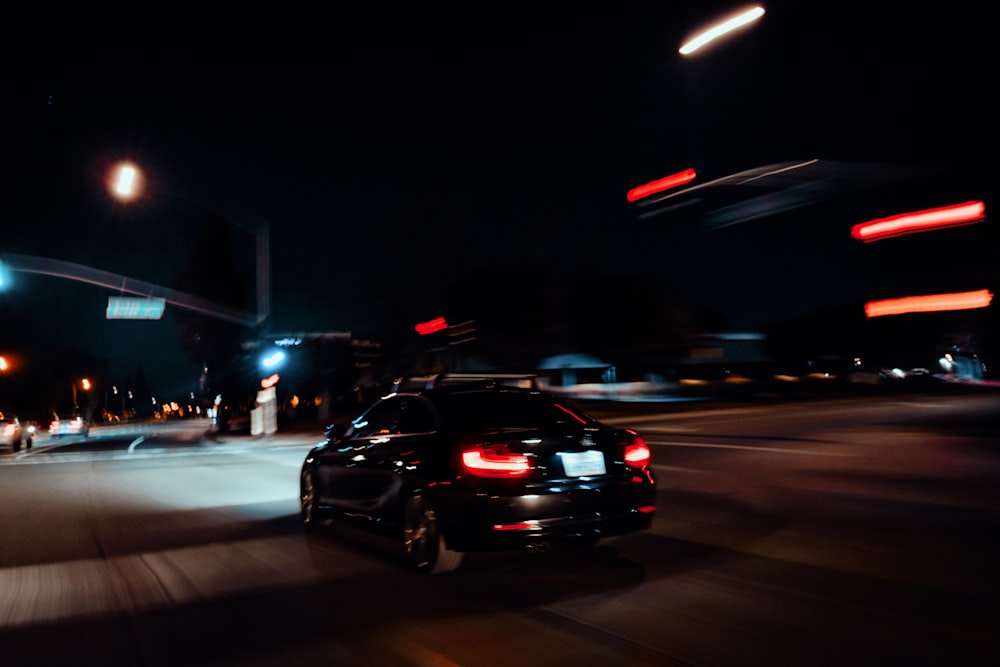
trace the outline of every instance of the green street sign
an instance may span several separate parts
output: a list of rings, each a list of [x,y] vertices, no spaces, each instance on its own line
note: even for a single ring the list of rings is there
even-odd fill
[[[130,319],[157,320],[161,318],[165,305],[165,300],[160,298],[109,297],[106,313],[106,319]]]

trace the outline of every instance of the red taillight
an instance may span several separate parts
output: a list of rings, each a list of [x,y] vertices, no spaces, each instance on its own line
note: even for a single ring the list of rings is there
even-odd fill
[[[625,448],[624,459],[626,464],[631,467],[638,468],[646,467],[650,463],[651,457],[651,452],[645,440],[635,434],[633,439]]]
[[[14,435],[16,430],[13,424],[8,423],[4,425],[3,432],[4,436],[10,436]]]
[[[476,446],[462,451],[462,462],[466,471],[471,474],[484,477],[516,477],[526,475],[532,467],[526,455],[511,452],[506,445],[487,445],[485,446]]]
[[[535,520],[528,521],[509,524],[496,524],[492,526],[492,530],[497,531],[531,531],[538,530],[540,527],[539,521]]]

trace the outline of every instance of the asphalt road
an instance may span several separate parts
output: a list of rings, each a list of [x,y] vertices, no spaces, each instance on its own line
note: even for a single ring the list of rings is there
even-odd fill
[[[341,527],[307,536],[297,521],[297,474],[312,435],[278,434],[265,438],[144,436],[124,435],[91,449],[37,447],[32,453],[0,457],[0,526],[0,655],[12,664],[217,665],[552,665],[995,664],[1000,655],[1000,580],[994,573],[1000,550],[1000,451],[1000,396],[994,393],[925,395],[762,404],[594,409],[611,422],[633,425],[651,443],[660,487],[657,518],[649,531],[607,541],[586,554],[484,554],[470,556],[459,572],[439,577],[419,577],[402,568],[397,546]]]

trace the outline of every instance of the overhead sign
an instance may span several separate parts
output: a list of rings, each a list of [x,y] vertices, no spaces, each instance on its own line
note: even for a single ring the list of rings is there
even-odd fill
[[[162,298],[109,297],[106,313],[106,319],[133,319],[156,320],[160,319],[163,313],[166,301]]]

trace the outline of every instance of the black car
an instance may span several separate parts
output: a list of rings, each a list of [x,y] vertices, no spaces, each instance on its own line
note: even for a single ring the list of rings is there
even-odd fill
[[[561,544],[592,545],[602,538],[644,530],[651,525],[655,511],[656,487],[648,444],[632,430],[603,425],[573,404],[542,391],[484,377],[449,382],[448,376],[439,376],[417,390],[395,392],[378,400],[351,423],[330,426],[326,441],[311,449],[303,463],[300,480],[301,518],[307,528],[335,520],[367,527],[399,540],[411,566],[419,572],[444,573],[459,567],[466,552],[548,547]]]

